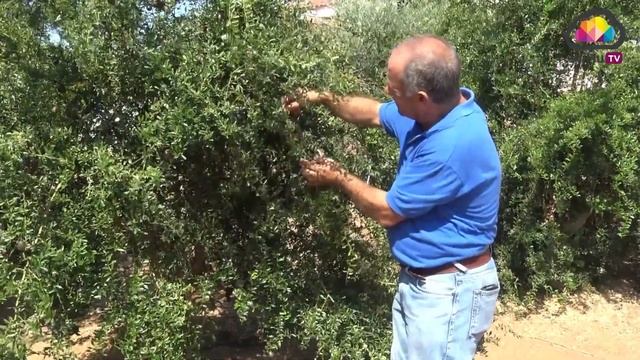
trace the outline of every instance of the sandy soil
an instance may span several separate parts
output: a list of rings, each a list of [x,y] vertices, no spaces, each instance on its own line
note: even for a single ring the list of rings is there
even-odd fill
[[[563,300],[558,298],[547,300],[536,313],[522,316],[524,309],[500,304],[497,316],[485,346],[485,352],[475,357],[480,360],[528,359],[533,360],[617,360],[639,359],[640,350],[640,293],[632,290],[630,284],[620,283],[607,290],[595,291],[587,291]],[[260,347],[238,348],[219,346],[206,351],[207,358],[213,360],[253,360],[264,359],[279,360],[294,359],[298,360],[313,359],[309,354],[284,354],[270,358],[258,355],[261,351]],[[73,353],[83,360],[119,360],[123,357],[115,351],[107,356],[91,356],[91,340],[94,332],[98,327],[95,317],[90,317],[81,324],[79,335],[74,337]],[[52,358],[43,355],[43,350],[48,346],[46,342],[37,342],[32,347],[33,354],[27,360],[43,360]]]
[[[477,356],[478,359],[504,360],[509,359],[551,360],[559,359],[570,360],[623,360],[640,358],[640,293],[630,290],[629,284],[621,283],[608,290],[597,292],[587,292],[571,298],[565,302],[555,299],[547,301],[538,313],[524,317],[517,317],[518,309],[502,309],[489,336],[490,340],[486,347],[486,354]]]

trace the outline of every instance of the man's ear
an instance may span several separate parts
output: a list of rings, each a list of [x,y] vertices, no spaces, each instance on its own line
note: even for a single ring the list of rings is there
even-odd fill
[[[418,101],[422,103],[426,103],[430,101],[429,95],[424,91],[420,91],[417,93],[418,99]]]

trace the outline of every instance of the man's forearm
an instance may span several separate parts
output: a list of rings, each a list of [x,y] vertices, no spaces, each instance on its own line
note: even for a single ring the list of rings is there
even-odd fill
[[[379,126],[378,116],[378,112],[380,104],[378,101],[369,98],[361,97],[351,97],[349,96],[339,97],[331,93],[321,93],[319,101],[322,104],[328,107],[331,112],[335,115],[350,123],[364,127],[375,127]]]
[[[370,185],[353,175],[346,173],[339,178],[337,182],[337,187],[346,194],[360,211],[365,215],[373,219],[384,227],[388,228],[400,222],[404,219],[393,212],[388,205],[386,201],[386,196],[387,192]]]

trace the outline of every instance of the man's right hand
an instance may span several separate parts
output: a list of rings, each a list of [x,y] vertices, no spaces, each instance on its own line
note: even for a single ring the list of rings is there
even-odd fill
[[[292,95],[284,96],[282,99],[282,105],[284,110],[288,113],[290,117],[294,118],[298,118],[301,114],[302,108],[306,107],[311,104],[316,104],[320,102],[320,94],[316,91],[312,91],[299,89]]]
[[[283,110],[287,112],[291,118],[296,119],[300,117],[303,108],[307,107],[308,105],[321,104],[325,105],[333,115],[338,117],[349,123],[364,127],[380,127],[381,123],[379,117],[380,108],[382,104],[376,100],[364,97],[358,97],[344,96],[338,97],[334,94],[330,92],[321,92],[298,89],[294,94],[282,98],[282,102]]]

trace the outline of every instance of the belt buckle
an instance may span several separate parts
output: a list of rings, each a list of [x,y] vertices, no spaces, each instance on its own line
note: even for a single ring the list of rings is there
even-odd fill
[[[457,270],[458,270],[464,274],[466,274],[469,270],[469,268],[468,268],[462,264],[458,262],[453,263],[453,265]]]

